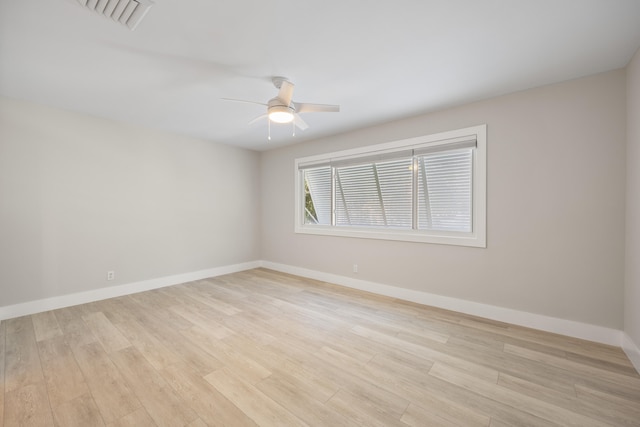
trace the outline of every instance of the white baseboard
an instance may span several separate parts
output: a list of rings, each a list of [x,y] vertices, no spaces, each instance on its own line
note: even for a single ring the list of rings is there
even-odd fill
[[[579,322],[500,307],[444,296],[362,280],[293,266],[265,261],[261,261],[260,265],[265,268],[335,284],[400,299],[499,321],[558,334],[621,347],[623,331]]]
[[[9,306],[0,307],[0,320],[8,319],[61,308],[146,291],[188,282],[256,268],[260,266],[260,261],[243,263],[219,267],[147,280],[88,291],[38,300]]]
[[[628,357],[638,373],[640,373],[640,347],[635,343],[628,334],[624,333],[623,336],[622,348]]]
[[[636,368],[640,371],[640,351],[633,341],[621,331],[594,325],[536,314],[449,297],[352,278],[268,261],[253,261],[148,280],[44,299],[8,306],[0,307],[0,320],[116,297],[232,273],[261,267],[374,293],[400,299],[518,325],[616,346],[622,346]]]

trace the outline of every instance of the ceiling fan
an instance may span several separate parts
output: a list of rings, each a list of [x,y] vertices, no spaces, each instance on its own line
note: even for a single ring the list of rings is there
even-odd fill
[[[271,122],[280,123],[294,123],[294,134],[295,136],[295,126],[302,130],[308,129],[307,123],[300,117],[299,113],[316,112],[340,112],[339,105],[316,104],[310,103],[302,103],[293,101],[293,93],[295,85],[284,77],[273,77],[272,81],[275,87],[279,90],[277,96],[271,99],[267,103],[227,98],[222,98],[223,100],[230,101],[243,102],[267,106],[267,112],[249,122],[251,124],[263,119],[267,117],[269,125],[269,140],[270,138],[270,126]]]

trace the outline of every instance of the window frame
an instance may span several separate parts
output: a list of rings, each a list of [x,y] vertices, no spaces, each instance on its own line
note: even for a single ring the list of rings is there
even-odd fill
[[[295,183],[295,224],[294,233],[331,236],[389,240],[452,245],[486,248],[487,140],[487,125],[483,124],[466,128],[362,147],[294,159]],[[332,225],[304,224],[304,194],[303,171],[310,166],[331,161],[345,161],[374,156],[382,156],[405,150],[427,148],[451,144],[469,137],[476,138],[476,147],[473,152],[472,163],[472,231],[468,233],[410,229],[405,230],[397,229],[336,226]]]

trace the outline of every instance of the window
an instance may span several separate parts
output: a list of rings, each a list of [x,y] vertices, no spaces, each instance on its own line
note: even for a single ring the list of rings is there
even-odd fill
[[[398,240],[486,247],[486,125],[357,149],[298,159],[295,163],[296,177],[296,232],[303,233]]]

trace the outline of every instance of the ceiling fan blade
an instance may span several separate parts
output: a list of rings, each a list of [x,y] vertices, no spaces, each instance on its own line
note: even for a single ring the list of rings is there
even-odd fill
[[[255,123],[263,119],[268,118],[267,114],[263,114],[255,118],[248,123],[250,125]]]
[[[295,103],[295,109],[297,113],[316,112],[340,112],[340,106],[338,105],[319,104],[303,103]]]
[[[263,106],[268,106],[268,104],[263,103],[254,101],[244,100],[229,98],[219,98],[222,100],[229,101],[246,103],[255,104]]]
[[[295,114],[294,117],[294,122],[296,126],[297,127],[301,130],[305,130],[309,127],[307,123],[297,114]]]
[[[293,92],[295,85],[287,80],[282,80],[281,84],[277,98],[281,100],[285,105],[289,106],[292,102]]]

